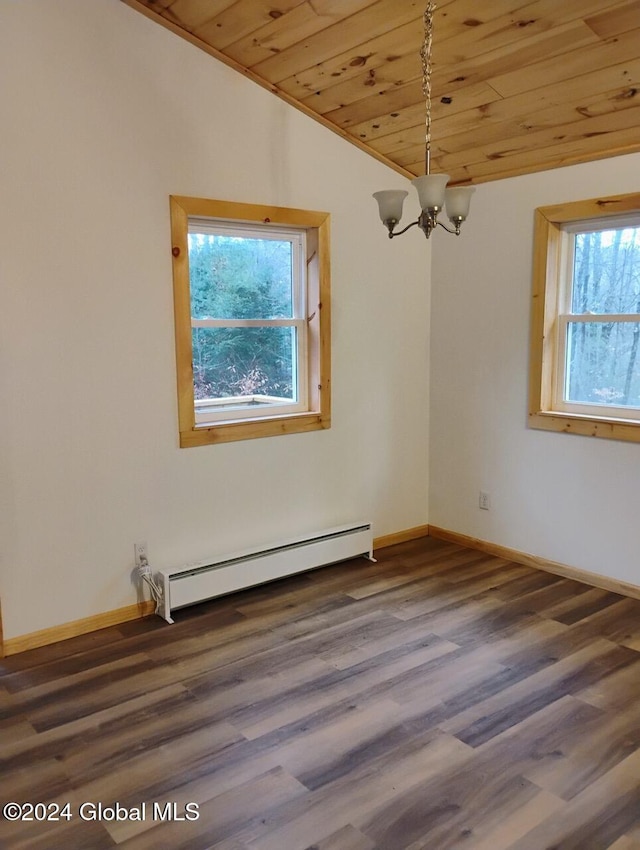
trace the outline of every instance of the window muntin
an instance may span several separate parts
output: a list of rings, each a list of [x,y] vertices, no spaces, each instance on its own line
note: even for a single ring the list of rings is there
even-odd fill
[[[330,288],[329,217],[326,213],[177,196],[170,197],[173,270],[180,447],[302,432],[330,428]],[[248,251],[256,272],[242,277],[233,250],[216,258],[213,248],[217,239],[227,250],[231,240],[241,254]],[[270,274],[264,277],[264,253],[271,254]],[[231,360],[215,359],[226,350],[236,352]],[[226,265],[225,275],[215,266],[223,258]],[[234,357],[243,349],[250,357]],[[265,367],[276,365],[275,375]]]
[[[536,209],[529,395],[529,422],[531,427],[640,442],[640,194],[633,193]]]

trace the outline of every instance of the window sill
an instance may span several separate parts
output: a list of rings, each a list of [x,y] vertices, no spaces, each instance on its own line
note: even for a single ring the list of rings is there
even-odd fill
[[[243,440],[328,429],[331,423],[330,417],[317,412],[308,412],[281,416],[262,417],[249,420],[239,420],[220,423],[209,423],[196,425],[190,430],[180,432],[180,447],[184,448]]]
[[[553,411],[538,411],[529,413],[529,428],[577,434],[583,436],[596,437],[626,441],[640,442],[640,421],[632,420],[615,419],[604,417],[598,417],[581,414],[569,414]]]

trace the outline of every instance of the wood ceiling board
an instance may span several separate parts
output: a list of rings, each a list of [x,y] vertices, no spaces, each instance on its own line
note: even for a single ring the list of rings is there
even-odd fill
[[[466,167],[464,171],[465,177],[476,183],[531,173],[633,152],[638,150],[638,128],[634,128],[617,131],[608,135],[606,141],[606,148],[603,148],[603,140],[600,136],[577,141],[564,142],[542,151],[533,149],[520,154],[508,157],[497,157],[489,162]]]
[[[486,82],[494,88],[500,96],[505,97],[520,92],[505,90],[504,86],[497,85],[495,80],[500,80],[502,76],[511,74],[514,67],[521,69],[523,76],[544,57],[547,62],[554,62],[558,79],[565,79],[572,74],[566,73],[563,67],[567,53],[572,52],[578,47],[583,47],[587,50],[592,50],[601,43],[597,36],[581,21],[574,21],[550,30],[533,35],[524,42],[502,47],[474,58],[469,58],[454,65],[441,67],[434,66],[432,82],[433,90],[439,95],[448,95],[467,85],[477,82]],[[530,88],[536,88],[535,82]],[[563,61],[556,61],[556,57]]]
[[[581,123],[587,132],[596,132],[617,129],[613,119],[610,127],[597,125],[588,123],[595,118],[605,119],[613,113],[633,108],[640,105],[640,96],[631,98],[619,89],[614,89],[604,97],[599,93],[583,101],[584,105],[577,109],[570,103],[561,107],[556,106],[536,112],[530,112],[525,116],[508,122],[494,123],[484,123],[474,131],[474,145],[478,147],[501,143],[507,138],[511,142],[517,139],[518,134],[527,134],[553,130],[558,134],[565,132],[567,128],[574,124]],[[441,148],[449,153],[464,152],[468,151],[468,133],[464,132],[448,135],[441,132],[438,138]],[[371,144],[377,151],[393,158],[394,147]]]
[[[397,88],[417,80],[421,82],[422,74],[419,59],[413,52],[403,57],[395,58],[379,67],[366,69],[356,77],[352,78],[305,98],[300,101],[320,114],[325,114],[347,106],[360,100],[384,93],[391,88]]]
[[[343,51],[343,45],[351,43],[358,44],[362,43],[362,37],[365,32],[368,39],[379,36],[393,27],[400,26],[421,16],[423,8],[421,0],[379,0],[365,9],[318,33],[306,40],[254,66],[252,70],[272,82],[277,83],[294,75],[303,62],[305,69],[324,61]]]
[[[554,20],[534,20],[525,22],[533,26],[526,28],[511,14],[485,24],[481,41],[466,25],[463,32],[446,40],[438,30],[439,37],[434,49],[434,74],[440,74],[443,82],[447,82],[452,70],[458,75],[464,75],[467,70],[463,65],[481,54],[485,58],[483,64],[509,57],[508,66],[514,53],[518,53],[519,61],[523,61],[521,42],[525,42],[533,58],[537,59],[542,51],[548,56],[556,49],[546,33],[551,28],[563,22],[568,24],[564,37],[558,32],[553,36],[558,42],[557,50],[565,50],[579,28],[585,42],[595,42],[598,38],[580,21],[573,21],[571,15],[556,15]],[[401,58],[412,57],[420,76],[422,70],[418,51],[422,41],[422,17],[404,26],[356,46],[353,50],[312,66],[288,80],[280,81],[279,86],[302,100],[311,92],[322,91],[344,81],[345,76],[361,76],[388,63],[391,56],[394,62]],[[504,70],[504,62],[486,70],[486,78]],[[495,27],[494,38],[484,32],[487,27]],[[547,5],[539,1],[533,7]]]
[[[434,19],[434,25],[438,43],[459,34],[472,31],[477,32],[482,31],[483,27],[495,20],[509,14],[519,15],[521,9],[529,5],[532,0],[479,0],[454,0],[446,5],[438,1]],[[434,32],[434,52],[436,48],[436,36]],[[423,11],[426,3],[422,3]]]
[[[402,150],[396,152],[394,160],[416,176],[426,173],[425,172],[424,140],[422,142]],[[442,163],[442,158],[447,154],[435,145],[432,145],[431,156],[431,170],[435,173],[442,172],[451,173]],[[488,158],[478,149],[474,149],[474,155],[482,161]],[[468,163],[470,167],[476,163]]]
[[[364,108],[367,113],[373,108],[373,114],[369,115],[369,120],[378,118],[385,110],[380,110],[380,102],[373,95],[387,94],[392,88],[399,88],[411,82],[411,69],[415,66],[421,93],[421,70],[416,57],[410,54],[402,59],[387,64],[386,69],[373,72],[369,68],[348,82],[323,90],[319,95],[302,99],[304,104],[320,114],[328,115],[338,125],[347,127],[353,121],[349,107],[363,100],[372,100]],[[445,66],[442,70],[435,67],[432,82],[432,95],[436,103],[441,96],[452,97],[471,85],[484,83],[494,91],[493,80],[496,75],[513,65],[514,57],[503,48],[485,55],[472,65],[470,60],[457,66]],[[556,56],[566,51],[568,45],[574,46],[581,43],[595,44],[598,38],[580,21],[565,25],[551,35],[545,32],[534,37],[527,46],[516,51],[519,62],[542,55],[548,57]],[[503,94],[491,95],[487,102],[491,102]],[[419,102],[424,110],[422,95]]]
[[[528,39],[537,34],[543,33],[559,23],[573,20],[572,16],[564,16],[559,20],[556,15],[559,9],[567,10],[566,4],[558,4],[556,0],[537,0],[517,9],[510,9],[504,14],[489,21],[483,22],[480,28],[468,26],[452,37],[446,38],[438,31],[437,47],[438,55],[441,59],[446,55],[451,63],[483,54],[502,47],[515,45],[520,41]]]
[[[326,114],[325,118],[340,127],[347,129],[352,125],[406,107],[419,102],[424,106],[421,81],[414,81],[408,85],[382,93],[373,98],[364,99]]]
[[[272,20],[264,26],[225,48],[227,54],[249,68],[309,37],[319,31],[339,21],[344,13],[352,14],[367,4],[371,0],[342,0],[339,14],[335,11],[322,11],[319,2],[310,2],[306,1],[285,15]]]
[[[423,27],[422,20],[415,20],[364,43],[358,44],[349,50],[311,67],[307,68],[280,82],[279,86],[290,94],[302,100],[311,94],[329,88],[338,82],[343,82],[360,74],[362,69],[377,68],[385,63],[390,56],[400,56],[408,52],[407,45],[412,45],[413,56],[419,61],[415,46],[421,43]]]
[[[553,106],[536,111],[527,108],[527,102],[522,102],[519,112],[514,111],[513,116],[503,115],[498,121],[492,118],[489,111],[472,110],[442,121],[438,124],[439,134],[436,140],[439,148],[451,152],[469,150],[469,133],[473,133],[474,146],[509,138],[508,136],[556,126],[558,134],[565,132],[565,127],[575,121],[629,108],[640,102],[640,94],[632,95],[634,88],[617,88],[603,94],[599,92],[581,101],[582,106],[576,108],[570,101],[563,106]],[[396,150],[385,145],[384,138],[368,142],[371,148],[391,158],[396,158]],[[415,151],[415,158],[405,158],[401,161],[409,168],[422,156]],[[507,101],[502,101],[499,106],[504,107]],[[638,79],[639,68],[634,79]],[[605,138],[602,144],[608,144]]]
[[[400,138],[403,133],[411,130],[420,124],[425,125],[425,110],[423,104],[419,103],[393,113],[380,115],[349,128],[354,136],[366,141],[369,146],[374,147],[374,142],[379,141],[389,136]]]
[[[473,162],[458,154],[448,155],[440,150],[432,158],[432,171],[450,173],[453,182],[467,181],[480,182],[594,160],[608,156],[631,152],[637,144],[637,128],[640,116],[637,112],[625,122],[631,125],[606,132],[593,130],[583,133],[569,130],[554,141],[540,139],[541,147],[530,146],[508,150],[503,146],[488,146],[472,150]],[[412,162],[408,150],[395,158],[408,170],[417,174],[424,173],[424,163],[420,157],[422,149],[419,145],[413,149],[414,157]]]
[[[452,57],[460,51],[460,58],[477,56],[503,46],[511,45],[567,23],[585,19],[587,15],[601,13],[598,17],[605,18],[617,16],[618,11],[626,10],[628,5],[635,6],[638,15],[638,0],[635,0],[630,4],[628,0],[565,0],[561,3],[556,0],[535,0],[524,5],[518,4],[518,8],[510,10],[499,17],[483,22],[481,28],[468,27],[454,38],[447,38],[441,33],[436,21],[436,36],[434,36],[434,50]],[[623,27],[621,31],[635,28],[638,22],[634,23],[630,18],[629,26]],[[601,33],[595,32],[598,36],[602,37]]]
[[[168,0],[165,4],[166,8],[162,10],[157,10],[158,2],[151,3],[151,8],[155,9],[173,23],[191,32],[196,28],[201,26],[233,4],[236,0],[213,0],[204,4],[201,0]]]
[[[370,39],[352,48],[348,51],[331,57],[325,61],[311,65],[287,80],[280,80],[278,85],[290,93],[302,99],[312,92],[323,91],[334,84],[337,78],[344,80],[345,76],[357,76],[361,74],[361,68],[366,65],[366,71],[383,66],[393,57],[393,61],[408,55],[413,56],[420,75],[421,67],[419,52],[423,36],[422,14],[402,26],[382,33],[378,38]],[[439,25],[438,56],[434,51],[434,67],[438,65],[445,67],[461,60],[451,58],[452,51],[459,49],[453,23],[449,27],[451,38],[446,41]],[[469,36],[469,23],[461,23],[462,36]],[[504,4],[510,8],[519,3],[509,0]],[[493,46],[489,44],[482,47],[481,52],[486,52]],[[503,28],[503,18],[496,25]],[[442,4],[438,4],[436,17],[440,11]],[[516,26],[515,35],[522,31]],[[476,44],[478,39],[473,39],[470,44]],[[506,39],[512,42],[513,35]],[[445,18],[438,23],[445,22]]]
[[[483,124],[506,122],[510,120],[526,120],[531,115],[547,109],[570,106],[577,110],[583,109],[593,96],[602,96],[607,92],[619,91],[621,97],[629,98],[640,97],[640,91],[633,91],[640,88],[640,59],[637,60],[540,88],[534,91],[504,99],[497,98],[492,102],[449,117],[443,115],[438,121],[438,136],[447,137],[457,132],[476,133],[482,129]]]
[[[461,115],[464,121],[470,120],[464,117],[473,114],[472,130],[482,112],[477,109],[501,98],[487,83],[483,82],[460,89],[450,103],[443,103],[437,96],[432,105],[432,119],[440,125]],[[420,102],[397,112],[381,115],[350,128],[350,132],[362,139],[366,140],[374,148],[373,141],[392,134],[397,134],[409,128],[425,124],[425,110],[424,103]]]
[[[226,54],[232,57],[238,62],[246,67],[251,67],[308,37],[323,27],[309,3],[302,3],[286,15],[273,20],[246,36],[228,45],[225,49]]]
[[[596,140],[603,149],[609,145],[603,137],[618,131],[631,130],[640,126],[640,106],[634,106],[630,108],[592,118],[579,118],[569,123],[538,131],[522,131],[520,136],[511,135],[507,138],[474,147],[473,154],[475,161],[516,156],[526,152],[533,147],[538,153],[559,143],[578,143],[592,139]],[[451,153],[446,153],[439,158],[439,164],[444,171],[465,164],[473,166],[474,161],[469,159],[469,151],[464,149]],[[446,141],[441,141],[442,145],[446,148]]]
[[[640,9],[637,0],[634,0],[617,9],[610,9],[598,15],[585,19],[585,23],[601,38],[605,39],[625,32],[632,29],[637,28],[640,17]]]
[[[507,97],[536,89],[542,86],[557,82],[596,70],[604,69],[613,64],[636,59],[640,54],[640,28],[613,38],[573,50],[569,49],[562,57],[562,61],[546,58],[527,67],[492,77],[489,82],[503,97]]]
[[[402,152],[419,145],[424,148],[425,141],[426,127],[424,122],[397,133],[369,142],[371,148],[387,156],[387,151],[393,152],[393,155],[400,155]]]
[[[640,73],[640,0],[439,0],[435,16],[432,87],[432,143],[434,171],[444,162],[455,181],[482,181],[640,149],[640,127],[625,126],[635,120]],[[401,173],[424,173],[424,105],[419,54],[425,0],[217,0],[122,0],[193,43]]]
[[[275,19],[279,19],[301,4],[305,0],[279,0],[277,6],[269,0],[239,0],[193,32],[195,35],[220,50],[268,24]]]

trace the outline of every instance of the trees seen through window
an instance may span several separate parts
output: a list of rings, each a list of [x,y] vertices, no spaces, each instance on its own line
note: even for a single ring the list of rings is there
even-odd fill
[[[529,422],[532,427],[606,438],[640,441],[640,194],[633,193],[540,208],[536,210],[529,395]]]

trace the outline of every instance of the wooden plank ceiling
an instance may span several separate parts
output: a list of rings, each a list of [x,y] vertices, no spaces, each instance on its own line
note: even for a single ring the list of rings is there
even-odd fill
[[[432,90],[433,94],[432,171],[450,173],[452,183],[476,183],[640,150],[640,0],[438,0],[434,26]],[[425,106],[422,91],[420,55],[425,0],[122,0],[265,87],[403,174],[412,176],[424,173]]]

